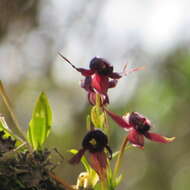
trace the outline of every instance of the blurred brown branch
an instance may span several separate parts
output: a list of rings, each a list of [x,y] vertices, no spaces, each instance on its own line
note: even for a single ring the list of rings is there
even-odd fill
[[[30,23],[35,24],[37,23],[37,19],[36,19],[39,1],[37,0],[15,0],[9,1],[5,0],[1,0],[0,3],[0,38],[2,38],[7,31],[8,26],[9,28],[10,23],[14,22],[14,21],[22,19],[23,20],[30,20]]]

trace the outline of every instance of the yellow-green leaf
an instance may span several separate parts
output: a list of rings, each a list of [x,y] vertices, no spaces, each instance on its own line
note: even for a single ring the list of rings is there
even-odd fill
[[[99,125],[99,111],[97,107],[95,106],[93,106],[91,110],[91,120],[95,127],[97,128],[101,127]]]
[[[52,123],[52,115],[51,108],[49,104],[47,96],[42,92],[39,97],[36,103],[32,116],[32,118],[29,124],[29,128],[27,132],[27,138],[29,142],[35,150],[43,149],[42,148],[50,132],[51,127]]]
[[[96,128],[102,128],[104,127],[105,119],[105,114],[102,112],[100,110],[98,106],[93,106],[91,110],[91,120],[93,124]]]

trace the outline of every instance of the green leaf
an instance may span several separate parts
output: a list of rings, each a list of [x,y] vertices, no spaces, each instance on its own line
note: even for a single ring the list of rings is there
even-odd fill
[[[115,187],[119,185],[121,183],[123,176],[121,175],[119,176],[115,179],[115,185],[114,183]]]
[[[96,128],[100,128],[99,123],[99,108],[98,110],[97,106],[93,106],[91,110],[91,118],[92,122]]]
[[[8,126],[4,118],[5,117],[0,116],[0,131],[4,131],[5,134],[4,135],[5,138],[11,137],[13,139],[17,141],[16,144],[16,146],[21,144],[22,142],[22,140],[12,132],[12,131]]]
[[[103,128],[105,121],[105,114],[103,113],[102,112],[99,116],[99,125]]]
[[[102,190],[100,183],[97,183],[94,188],[94,190]]]
[[[4,117],[1,116],[0,119],[0,131],[4,131],[5,133],[5,135],[3,136],[8,137],[13,135],[11,135],[12,133],[7,124],[4,118]]]
[[[91,120],[95,127],[98,128],[102,128],[104,127],[105,119],[105,114],[102,112],[100,110],[98,106],[93,106],[91,110]]]
[[[32,146],[34,150],[40,150],[44,144],[50,132],[51,127],[52,123],[52,113],[51,108],[49,104],[47,96],[42,92],[37,100],[35,107],[33,112],[31,121],[29,123],[29,127],[27,133],[27,138],[29,142]]]
[[[110,176],[109,180],[108,178],[108,186],[109,188],[107,189],[113,190],[120,184],[123,178],[123,176],[121,175],[117,176],[119,177],[113,178],[113,176]]]

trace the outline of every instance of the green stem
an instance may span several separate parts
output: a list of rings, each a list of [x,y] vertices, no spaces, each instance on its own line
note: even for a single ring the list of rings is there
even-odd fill
[[[106,180],[105,182],[105,180],[101,180],[100,182],[101,188],[101,190],[107,190]]]
[[[125,137],[125,138],[120,148],[119,154],[116,161],[114,169],[113,176],[114,178],[117,177],[118,171],[120,169],[121,161],[125,151],[125,149],[127,145],[128,141],[128,137]]]
[[[103,129],[106,134],[107,134],[109,140],[110,134],[110,130],[109,132],[110,126],[109,128],[109,123],[108,119],[107,114],[103,108],[101,108],[101,111],[104,115],[104,122]]]
[[[6,92],[3,85],[2,81],[0,81],[0,94],[3,100],[3,101],[7,108],[9,112],[14,123],[15,127],[17,131],[20,135],[20,136],[23,140],[24,141],[26,142],[29,148],[30,149],[31,149],[28,143],[27,142],[26,136],[21,128],[14,112],[13,113],[13,109],[11,107],[10,101]]]
[[[11,131],[7,124],[4,118],[5,117],[0,116],[0,122],[3,126],[3,130],[9,134],[17,140],[21,142],[22,143],[23,143],[23,139],[13,133],[12,129]]]

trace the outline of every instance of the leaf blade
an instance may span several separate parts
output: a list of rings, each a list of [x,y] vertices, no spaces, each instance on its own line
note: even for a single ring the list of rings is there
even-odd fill
[[[32,114],[32,118],[30,122],[29,123],[29,127],[27,133],[27,139],[34,149],[35,150],[43,149],[42,148],[50,132],[51,127],[52,123],[52,113],[51,108],[49,104],[47,96],[42,92],[37,100],[34,110]]]

